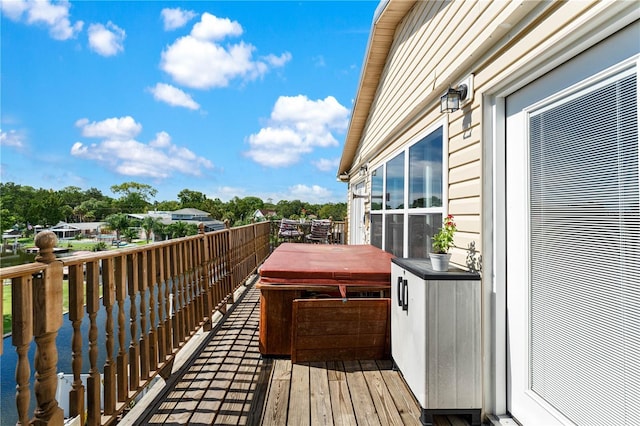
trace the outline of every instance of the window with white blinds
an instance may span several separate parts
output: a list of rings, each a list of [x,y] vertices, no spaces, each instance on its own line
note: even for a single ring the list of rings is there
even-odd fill
[[[638,121],[638,90],[637,73],[635,67],[531,113],[529,117],[530,175],[530,389],[577,424],[636,424],[640,416],[640,195]]]

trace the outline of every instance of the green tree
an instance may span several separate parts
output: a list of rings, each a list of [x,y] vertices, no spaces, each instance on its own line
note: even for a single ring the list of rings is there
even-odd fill
[[[149,242],[151,234],[154,230],[159,221],[158,219],[150,216],[145,216],[142,220],[140,224],[141,228],[144,230],[147,244]]]
[[[118,214],[113,214],[105,218],[104,220],[108,229],[116,233],[116,238],[119,242],[120,238],[120,234],[124,231],[130,227],[130,221],[128,216],[121,213],[116,213]]]
[[[291,218],[298,217],[301,215],[303,204],[300,200],[286,201],[288,200],[282,200],[277,203],[276,208],[277,213],[280,217],[285,218]]]
[[[180,209],[180,204],[178,201],[172,200],[168,200],[170,201],[163,201],[156,203],[153,207],[154,210],[163,211],[174,211]]]
[[[17,223],[16,216],[11,213],[8,209],[4,208],[0,209],[0,227],[2,231],[10,229]]]
[[[207,198],[206,195],[201,192],[189,190],[190,189],[184,189],[178,193],[178,198],[182,207],[185,208],[194,208],[201,209]]]
[[[347,203],[329,203],[322,206],[319,210],[319,214],[320,218],[332,218],[333,220],[340,221],[344,220],[346,218],[347,208]]]
[[[212,218],[219,220],[223,220],[226,209],[225,203],[222,202],[218,197],[213,200],[207,198],[203,204],[202,210],[207,212],[211,214]]]
[[[157,194],[157,190],[148,184],[143,184],[135,182],[126,182],[119,185],[114,185],[110,188],[113,193],[121,196],[117,199],[117,204],[121,212],[132,213],[142,213],[146,211],[151,203],[151,199]]]
[[[180,238],[191,235],[196,235],[198,232],[198,227],[194,224],[189,224],[185,222],[179,221],[178,222],[174,222],[168,225],[167,228],[168,235],[173,239],[176,238]]]
[[[138,238],[139,234],[136,228],[132,227],[129,227],[123,230],[123,240],[124,238],[127,242],[131,242],[135,239]]]
[[[169,234],[167,227],[165,224],[157,220],[153,227],[154,240],[156,241],[160,240],[164,240]]]

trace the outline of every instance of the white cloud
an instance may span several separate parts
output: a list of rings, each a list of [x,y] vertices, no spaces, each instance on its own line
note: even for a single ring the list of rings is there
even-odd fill
[[[317,185],[308,186],[303,184],[298,184],[288,188],[288,195],[282,199],[294,200],[297,199],[312,203],[322,203],[331,202],[335,198],[330,190]]]
[[[75,142],[71,149],[71,154],[76,157],[96,161],[122,175],[138,177],[148,177],[161,179],[170,177],[175,173],[197,176],[202,175],[203,169],[210,169],[214,166],[208,159],[198,156],[189,149],[172,144],[170,136],[165,132],[161,132],[156,135],[156,138],[147,144],[133,139],[105,139],[98,143],[86,145],[81,142]]]
[[[291,54],[287,52],[279,56],[268,55],[261,59],[253,60],[254,46],[243,41],[233,44],[221,45],[221,41],[228,37],[236,37],[242,34],[242,28],[238,22],[204,13],[199,22],[194,25],[190,35],[179,38],[162,52],[161,59],[161,68],[173,78],[175,82],[190,88],[205,89],[228,86],[231,80],[238,78],[246,80],[254,80],[262,76],[274,67],[283,67],[291,58]]]
[[[243,32],[241,25],[236,21],[232,21],[227,18],[219,18],[209,13],[204,13],[201,18],[201,21],[195,24],[191,32],[191,36],[201,40],[221,40],[229,36],[240,36]]]
[[[156,100],[164,102],[172,106],[178,106],[187,108],[192,110],[196,110],[200,108],[200,105],[193,100],[192,97],[183,91],[171,85],[161,83],[157,83],[155,87],[149,89]]]
[[[113,56],[124,50],[123,43],[126,36],[125,31],[109,21],[106,26],[101,24],[91,24],[88,29],[88,34],[89,44],[92,50],[103,56]]]
[[[312,164],[319,170],[323,172],[335,171],[338,168],[339,164],[339,158],[329,159],[322,158],[316,161],[312,161]]]
[[[164,23],[164,27],[165,31],[174,30],[183,27],[189,21],[195,17],[196,13],[192,11],[183,10],[179,8],[166,8],[161,11],[161,13]]]
[[[7,132],[0,130],[0,146],[18,148],[23,148],[25,145],[25,136],[20,132],[13,130]]]
[[[236,197],[243,198],[247,196],[247,192],[245,188],[240,187],[222,186],[223,187],[218,187],[214,193],[206,196],[210,199],[214,199],[219,198],[222,202],[227,202]]]
[[[83,21],[77,21],[72,25],[69,19],[69,11],[71,4],[65,0],[58,2],[54,4],[49,1],[19,0],[5,0],[0,2],[0,6],[2,13],[10,19],[20,22],[25,17],[25,22],[30,25],[44,25],[49,28],[49,33],[52,38],[59,40],[66,40],[72,38],[83,29]]]
[[[139,134],[142,129],[142,125],[138,123],[130,116],[106,119],[102,121],[89,123],[89,120],[85,118],[79,120],[75,123],[77,127],[82,128],[82,135],[86,137],[113,139],[124,140],[133,138]]]
[[[76,122],[76,127],[82,128],[82,136],[93,138],[120,139],[119,140],[131,139],[137,136],[142,130],[142,124],[138,123],[130,116],[117,118],[115,117],[104,120],[91,123],[86,118],[82,118]]]
[[[171,143],[171,139],[170,135],[166,132],[163,131],[156,134],[156,138],[150,142],[150,146],[157,148],[163,148],[170,147]]]
[[[300,95],[293,97],[281,96],[276,102],[272,111],[268,126],[261,129],[257,134],[252,134],[247,138],[251,148],[245,154],[259,164],[270,167],[283,167],[297,163],[303,154],[311,153],[316,147],[326,147],[337,146],[338,142],[334,137],[333,132],[343,133],[347,128],[349,111],[333,97],[329,96],[323,100],[309,100],[306,96]]]

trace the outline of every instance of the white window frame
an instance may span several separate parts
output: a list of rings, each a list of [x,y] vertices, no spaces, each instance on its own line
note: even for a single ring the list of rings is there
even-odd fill
[[[411,139],[409,143],[389,154],[378,162],[371,165],[370,170],[377,170],[381,165],[383,174],[382,178],[383,184],[382,192],[383,196],[381,210],[370,210],[370,216],[380,216],[382,223],[382,235],[381,240],[382,248],[385,249],[386,245],[386,215],[399,214],[403,215],[403,240],[402,257],[407,257],[409,252],[409,216],[413,215],[416,216],[437,213],[441,213],[443,218],[448,214],[448,177],[449,173],[448,160],[449,153],[448,150],[448,124],[447,115],[446,117],[435,122]],[[430,134],[437,130],[438,128],[442,128],[442,205],[438,207],[409,208],[409,154],[410,148],[417,144]],[[404,177],[403,208],[397,209],[386,209],[387,177],[387,164],[393,159],[404,152]],[[371,197],[368,202],[372,205]],[[371,196],[373,195],[373,188],[372,186]]]

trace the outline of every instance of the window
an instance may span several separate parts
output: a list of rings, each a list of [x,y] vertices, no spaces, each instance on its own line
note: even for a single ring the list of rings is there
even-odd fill
[[[404,152],[403,152],[387,163],[386,167],[387,171],[386,176],[386,203],[385,208],[389,210],[394,209],[399,209],[403,208],[404,204]]]
[[[426,258],[431,247],[431,238],[441,225],[446,203],[445,194],[446,170],[443,146],[443,126],[439,126],[403,149],[372,172],[371,189],[371,244],[400,257]]]

